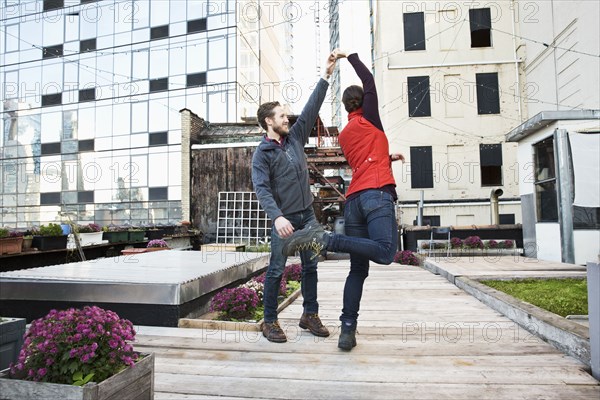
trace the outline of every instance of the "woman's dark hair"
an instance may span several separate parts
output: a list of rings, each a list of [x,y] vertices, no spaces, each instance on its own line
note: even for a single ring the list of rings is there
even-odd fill
[[[361,107],[362,107],[364,95],[363,87],[356,85],[352,85],[345,89],[342,97],[342,101],[347,112],[349,113],[356,110]]]
[[[280,106],[280,103],[276,101],[272,102],[265,103],[260,106],[257,111],[257,117],[259,125],[267,132],[267,125],[265,119],[267,118],[271,118],[275,115],[274,109],[278,106]]]

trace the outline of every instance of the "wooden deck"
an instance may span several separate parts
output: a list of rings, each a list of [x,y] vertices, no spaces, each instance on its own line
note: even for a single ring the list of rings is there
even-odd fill
[[[584,365],[560,352],[454,286],[445,279],[417,267],[374,265],[366,282],[359,322],[358,346],[348,354],[337,349],[338,327],[343,285],[350,262],[339,260],[319,263],[319,284],[320,316],[333,333],[330,338],[317,338],[296,326],[302,310],[300,297],[280,314],[280,320],[288,335],[288,342],[283,344],[270,343],[257,332],[139,327],[135,349],[156,354],[155,399],[412,399],[600,399],[600,385],[584,369]]]

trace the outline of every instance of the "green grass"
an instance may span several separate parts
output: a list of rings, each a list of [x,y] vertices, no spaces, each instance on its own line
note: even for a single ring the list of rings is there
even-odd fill
[[[481,283],[506,293],[516,298],[532,304],[551,312],[564,317],[568,315],[588,315],[587,282],[585,279],[527,279],[525,280],[501,281],[486,280]]]

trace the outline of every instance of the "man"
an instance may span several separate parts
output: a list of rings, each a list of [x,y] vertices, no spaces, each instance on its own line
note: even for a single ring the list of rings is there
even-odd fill
[[[263,296],[264,306],[264,321],[261,332],[269,341],[279,343],[288,341],[277,319],[278,294],[287,256],[282,253],[282,240],[292,235],[294,231],[313,225],[317,223],[312,206],[313,196],[310,190],[308,171],[304,149],[325,97],[329,84],[327,80],[332,73],[336,60],[335,54],[331,53],[328,57],[324,75],[319,81],[299,117],[291,129],[288,128],[288,119],[285,111],[278,101],[261,104],[257,112],[258,122],[266,133],[253,156],[252,165],[252,178],[255,191],[262,207],[272,221],[271,256],[265,279]],[[303,312],[298,325],[303,329],[307,329],[316,336],[325,337],[329,336],[329,331],[323,325],[318,315],[317,288],[317,260],[311,252],[304,251],[300,253],[302,264],[301,290],[303,297]]]

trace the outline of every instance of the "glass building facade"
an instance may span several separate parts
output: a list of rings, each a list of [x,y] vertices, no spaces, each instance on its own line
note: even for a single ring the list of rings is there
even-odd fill
[[[1,0],[0,54],[2,102],[0,106],[2,129],[0,136],[0,226],[27,227],[61,220],[60,211],[70,212],[78,222],[95,222],[99,224],[158,224],[180,222],[182,185],[181,172],[181,127],[179,110],[186,108],[212,122],[234,122],[255,114],[261,92],[246,90],[261,84],[259,61],[260,18],[251,18],[239,11],[250,2],[226,0],[217,1],[83,0]]]

